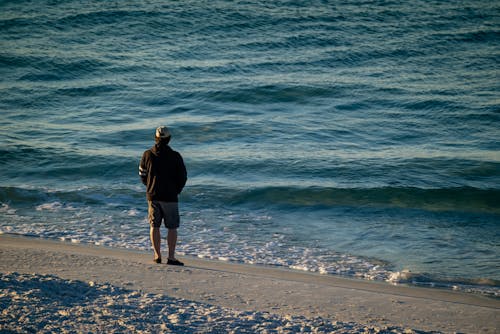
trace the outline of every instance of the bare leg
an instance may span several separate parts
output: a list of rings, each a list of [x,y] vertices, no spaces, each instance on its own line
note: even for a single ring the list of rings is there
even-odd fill
[[[169,229],[168,232],[167,240],[168,244],[169,254],[168,258],[172,260],[175,260],[175,251],[177,240],[177,229]]]
[[[155,260],[160,259],[161,257],[161,250],[160,252],[161,245],[161,241],[160,228],[158,227],[150,227],[150,235],[151,241],[154,251]]]

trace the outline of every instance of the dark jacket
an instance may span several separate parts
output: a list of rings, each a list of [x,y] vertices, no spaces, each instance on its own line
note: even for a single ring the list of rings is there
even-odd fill
[[[187,172],[182,158],[180,154],[172,149],[167,145],[161,145],[157,144],[150,149],[144,152],[139,167],[139,174],[143,183],[147,189],[147,199],[152,200],[170,202],[178,202],[178,197],[185,185],[187,180]]]

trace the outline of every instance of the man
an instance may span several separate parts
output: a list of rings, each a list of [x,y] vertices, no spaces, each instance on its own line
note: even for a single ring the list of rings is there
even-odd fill
[[[182,158],[180,154],[170,148],[169,144],[171,135],[167,127],[161,126],[156,129],[155,140],[155,145],[150,149],[145,151],[142,157],[139,167],[139,174],[143,183],[147,189],[146,193],[148,202],[148,217],[150,225],[150,235],[151,241],[154,251],[154,262],[161,263],[161,250],[160,252],[161,240],[160,230],[162,219],[168,231],[167,241],[169,253],[167,264],[174,265],[185,265],[175,258],[175,251],[177,240],[177,230],[180,222],[178,206],[178,197],[185,185],[187,180],[187,172]]]

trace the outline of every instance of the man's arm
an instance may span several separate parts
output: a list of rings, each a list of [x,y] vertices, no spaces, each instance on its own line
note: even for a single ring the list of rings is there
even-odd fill
[[[182,158],[180,154],[178,155],[179,161],[179,180],[178,178],[179,183],[178,194],[180,194],[184,187],[187,181],[187,171],[184,163]]]
[[[147,170],[146,161],[146,152],[145,152],[142,157],[140,162],[139,169],[139,175],[143,184],[146,185],[147,185],[147,174],[148,174]]]

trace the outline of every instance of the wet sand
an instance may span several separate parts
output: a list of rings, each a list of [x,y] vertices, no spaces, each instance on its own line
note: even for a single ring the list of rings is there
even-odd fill
[[[0,270],[2,274],[0,330],[22,331],[28,327],[40,332],[57,329],[90,331],[135,332],[142,330],[173,332],[310,332],[404,332],[435,331],[449,333],[497,333],[500,329],[500,301],[489,297],[445,290],[391,285],[387,283],[344,278],[262,266],[238,264],[187,257],[182,258],[186,266],[178,267],[152,263],[152,253],[62,242],[0,234]],[[81,314],[76,319],[68,314]],[[138,312],[149,308],[149,313]],[[86,298],[97,294],[99,298]],[[96,315],[87,314],[92,310]]]

